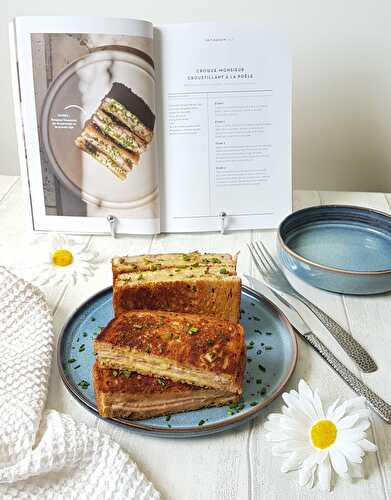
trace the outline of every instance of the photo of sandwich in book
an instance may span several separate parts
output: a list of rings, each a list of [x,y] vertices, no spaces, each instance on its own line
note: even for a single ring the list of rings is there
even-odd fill
[[[124,84],[114,81],[110,90],[103,99],[91,118],[87,120],[80,135],[75,140],[75,145],[91,156],[121,180],[125,180],[133,167],[139,163],[140,157],[152,140],[155,121],[155,116],[145,101]]]

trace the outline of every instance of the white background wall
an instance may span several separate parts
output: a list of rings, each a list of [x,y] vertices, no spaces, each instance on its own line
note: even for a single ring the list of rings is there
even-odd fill
[[[61,2],[50,0],[0,0],[0,107],[2,111],[0,122],[0,173],[15,174],[18,170],[9,70],[7,22],[13,17],[19,15],[97,15],[142,18],[158,23],[197,21],[217,21],[258,22],[284,30],[290,37],[294,55],[293,152],[294,187],[306,189],[330,189],[373,191],[391,191],[391,2],[387,0],[301,0],[164,0],[66,0]]]

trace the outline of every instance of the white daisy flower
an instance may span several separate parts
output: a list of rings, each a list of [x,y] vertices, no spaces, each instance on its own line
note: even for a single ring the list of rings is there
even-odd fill
[[[369,411],[365,406],[365,399],[360,397],[348,400],[340,404],[338,399],[325,412],[317,391],[313,392],[304,380],[300,380],[297,393],[294,389],[282,395],[286,406],[282,406],[282,414],[270,414],[265,426],[268,432],[266,436],[267,440],[275,443],[272,450],[273,454],[285,458],[281,468],[282,473],[294,470],[299,470],[299,485],[312,487],[317,476],[322,490],[329,491],[333,469],[340,477],[362,477],[362,459],[366,452],[373,452],[377,450],[376,446],[366,439],[366,432],[370,425],[369,418]]]
[[[80,243],[64,235],[55,233],[48,235],[42,248],[38,245],[36,257],[28,268],[31,275],[30,280],[39,286],[50,285],[57,285],[72,281],[74,285],[80,277],[86,279],[92,276],[99,262],[98,253],[87,248],[89,239],[85,239]],[[37,240],[42,242],[42,239]]]

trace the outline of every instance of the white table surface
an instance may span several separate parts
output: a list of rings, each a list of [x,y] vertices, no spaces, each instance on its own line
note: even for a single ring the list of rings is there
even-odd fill
[[[297,487],[296,473],[284,474],[280,472],[281,459],[271,456],[270,444],[265,441],[264,417],[272,410],[278,411],[282,403],[280,397],[258,418],[237,430],[203,438],[180,440],[148,437],[124,430],[95,417],[76,402],[62,384],[53,358],[48,398],[48,407],[70,414],[76,419],[107,433],[126,450],[166,499],[181,500],[245,500],[306,498],[317,499],[329,498],[331,494]],[[359,373],[341,349],[311,314],[301,307],[303,315],[322,339],[338,357],[383,398],[391,402],[391,296],[363,297],[342,296],[318,290],[294,279],[298,289],[332,316],[352,334],[374,357],[379,367],[377,372],[370,374]],[[122,237],[116,240],[109,237],[88,237],[92,246],[104,255],[149,253],[199,250],[203,252],[241,252],[238,265],[238,273],[256,273],[246,250],[246,242],[260,238],[274,251],[275,231],[252,230],[227,234],[183,234]],[[331,498],[337,499],[374,500],[391,498],[391,426],[372,413],[372,428],[369,437],[378,447],[378,453],[368,455],[365,461],[366,479],[352,482],[337,479]],[[27,263],[31,249],[24,214],[21,181],[16,177],[0,176],[0,264],[17,268],[23,262]],[[349,398],[354,394],[310,347],[299,340],[299,358],[296,370],[286,389],[295,388],[300,378],[304,378],[319,391],[328,404],[338,397]],[[56,335],[66,319],[81,302],[111,282],[110,265],[101,266],[89,282],[45,290],[53,312]],[[366,206],[391,213],[391,194],[372,193],[296,191],[294,195],[294,209],[317,204],[339,203]]]

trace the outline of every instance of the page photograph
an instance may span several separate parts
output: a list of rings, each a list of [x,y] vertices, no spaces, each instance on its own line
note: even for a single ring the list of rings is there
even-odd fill
[[[37,175],[36,163],[40,162],[41,188],[36,182],[33,197],[43,197],[44,213],[34,219],[37,225],[65,227],[68,223],[84,232],[84,226],[94,224],[98,233],[109,229],[105,218],[112,214],[118,218],[118,231],[151,233],[159,230],[159,204],[155,136],[155,76],[152,33],[147,24],[144,34],[142,23],[137,23],[136,30],[132,35],[132,20],[127,23],[127,33],[110,32],[111,20],[107,20],[107,33],[86,32],[86,30],[57,32],[33,32],[24,34],[30,38],[32,71],[35,100],[35,114],[39,145],[39,158],[30,153],[29,176]],[[31,153],[32,134],[24,134],[28,137],[27,146]],[[27,57],[27,53],[18,53],[22,59]],[[93,223],[82,218],[95,218]],[[68,217],[79,219],[68,222]]]

